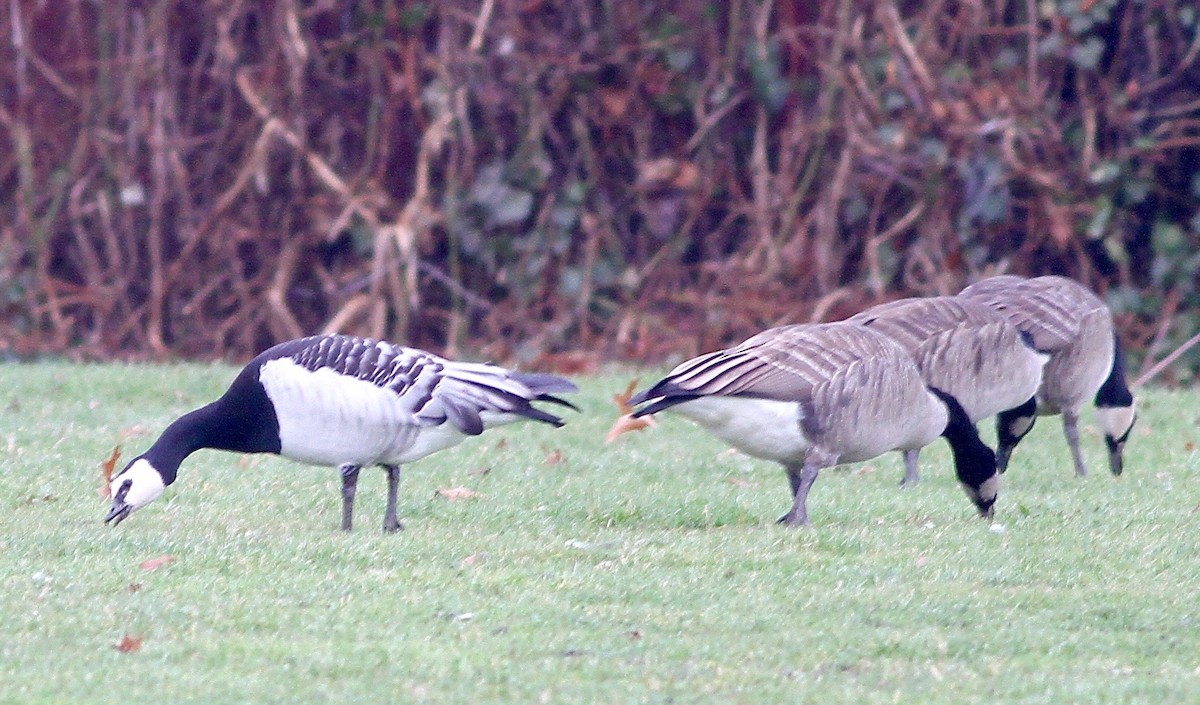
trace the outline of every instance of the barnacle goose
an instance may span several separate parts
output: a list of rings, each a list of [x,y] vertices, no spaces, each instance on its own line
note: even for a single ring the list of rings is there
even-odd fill
[[[1041,415],[1061,414],[1064,433],[1072,455],[1077,477],[1088,473],[1079,446],[1078,423],[1082,406],[1090,400],[1094,403],[1107,446],[1111,473],[1119,476],[1123,470],[1123,451],[1136,419],[1136,404],[1126,380],[1123,353],[1114,329],[1111,311],[1099,297],[1081,283],[1062,276],[1043,276],[1029,279],[1006,275],[982,280],[965,288],[958,296],[981,300],[1008,317],[1017,327],[1031,336],[1036,348],[1050,355],[1037,396],[1036,414]],[[997,452],[1002,473],[1019,437],[1000,441]]]
[[[342,530],[350,531],[357,478],[362,466],[380,464],[387,472],[388,494],[383,529],[390,532],[403,528],[395,513],[400,466],[456,444],[491,427],[530,418],[560,427],[563,420],[530,404],[539,400],[575,408],[553,394],[577,391],[575,384],[555,375],[514,372],[494,365],[451,361],[421,350],[366,338],[332,335],[307,337],[272,346],[248,363],[220,398],[177,419],[167,427],[149,449],[131,461],[110,481],[112,503],[105,520],[115,525],[162,494],[165,487],[175,481],[180,463],[195,451],[206,448],[248,453],[273,453],[302,463],[339,466],[342,477]]]
[[[730,349],[716,351],[682,363],[661,380],[631,399],[637,417],[668,410],[685,416],[725,442],[751,456],[782,463],[789,479],[794,504],[778,521],[791,525],[808,525],[807,496],[822,467],[870,459],[888,451],[920,448],[944,435],[953,451],[958,479],[982,516],[991,517],[997,490],[995,455],[983,442],[960,404],[949,394],[926,385],[913,358],[898,343],[868,327],[842,322],[793,325],[767,330]]]

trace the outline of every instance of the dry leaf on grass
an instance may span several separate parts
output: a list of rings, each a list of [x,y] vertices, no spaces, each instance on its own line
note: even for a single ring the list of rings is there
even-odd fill
[[[121,653],[133,653],[139,651],[142,645],[143,637],[133,637],[126,633],[118,643],[114,645],[114,649]]]
[[[453,488],[439,488],[435,491],[437,495],[451,501],[475,498],[479,495],[476,491],[463,487],[455,487]]]
[[[652,416],[648,417],[636,418],[631,415],[633,411],[630,401],[639,379],[635,378],[629,382],[624,392],[613,395],[613,399],[622,413],[617,419],[606,436],[606,443],[612,443],[619,437],[626,433],[645,429],[656,424]]]
[[[563,453],[560,449],[554,449],[547,452],[545,458],[545,463],[549,465],[555,465],[563,463],[565,461],[565,457]]]
[[[111,499],[111,482],[115,467],[120,458],[121,450],[121,445],[118,443],[113,449],[109,458],[101,463],[101,473],[102,485],[99,491],[102,498],[107,499]]]
[[[160,568],[176,561],[176,557],[169,555],[164,555],[154,558],[145,560],[138,566],[145,571],[154,571]]]
[[[622,414],[631,414],[633,410],[630,401],[639,380],[638,378],[632,378],[623,393],[613,394],[613,399],[619,408]]]
[[[636,418],[627,414],[618,417],[609,431],[606,436],[606,443],[612,443],[623,434],[644,429],[654,425],[652,419],[648,417],[644,418]]]

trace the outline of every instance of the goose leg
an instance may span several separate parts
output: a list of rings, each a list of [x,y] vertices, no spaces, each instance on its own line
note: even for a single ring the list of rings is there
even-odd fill
[[[918,464],[919,449],[911,449],[903,451],[903,455],[905,464],[905,474],[900,483],[901,487],[920,483]]]
[[[351,464],[347,464],[340,467],[342,478],[342,493],[343,503],[342,530],[348,532],[352,529],[353,506],[360,466]]]
[[[1072,454],[1075,467],[1075,472],[1078,477],[1086,476],[1087,472],[1083,459],[1080,447],[1078,430],[1079,410],[1074,409],[1063,410],[1063,429]]]
[[[391,533],[404,529],[402,524],[397,518],[397,502],[398,486],[400,475],[400,467],[395,465],[384,465],[383,467],[387,475],[388,493],[383,528],[385,532]]]
[[[785,524],[789,526],[803,526],[811,524],[807,516],[806,503],[807,496],[819,473],[820,465],[813,460],[808,459],[802,465],[790,464],[785,465],[793,495],[793,505],[790,511],[778,519],[777,523]]]

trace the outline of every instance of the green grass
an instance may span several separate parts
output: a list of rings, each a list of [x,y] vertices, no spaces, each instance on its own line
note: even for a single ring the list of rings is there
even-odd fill
[[[400,512],[407,531],[382,535],[383,475],[363,472],[354,534],[341,534],[338,473],[273,459],[202,451],[189,459],[164,497],[115,528],[104,527],[97,468],[124,430],[139,424],[155,434],[172,418],[219,395],[235,370],[224,366],[38,366],[0,365],[0,698],[15,703],[187,702],[754,703],[1159,703],[1200,701],[1200,558],[1196,393],[1147,391],[1122,478],[1110,477],[1095,428],[1083,430],[1091,477],[1075,480],[1057,418],[1043,419],[1015,455],[997,506],[997,527],[978,519],[956,483],[942,442],[923,454],[924,483],[901,491],[898,455],[821,474],[809,500],[813,528],[792,531],[772,524],[790,503],[780,467],[739,456],[678,417],[606,447],[603,438],[616,413],[609,396],[624,387],[626,374],[583,380],[582,409],[563,430],[528,423],[496,431],[404,468]],[[436,496],[438,487],[477,489],[475,499],[449,501]],[[113,647],[125,635],[143,638],[140,651],[123,654]],[[138,565],[163,554],[177,561],[150,573]],[[151,442],[143,435],[125,443],[126,459]]]

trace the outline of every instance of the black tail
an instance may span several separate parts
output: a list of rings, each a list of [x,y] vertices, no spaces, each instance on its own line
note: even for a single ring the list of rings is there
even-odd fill
[[[556,404],[580,412],[579,408],[570,402],[554,395],[554,393],[573,393],[578,391],[577,385],[565,378],[556,375],[541,373],[512,372],[511,377],[528,387],[535,395],[531,401],[540,401]],[[564,424],[561,418],[530,406],[521,411],[522,415],[560,427]]]
[[[632,416],[636,418],[653,414],[671,407],[700,397],[701,395],[681,388],[672,383],[669,379],[664,379],[647,389],[634,395],[630,400],[630,404],[635,407],[648,402],[653,402],[641,408],[633,411]]]

